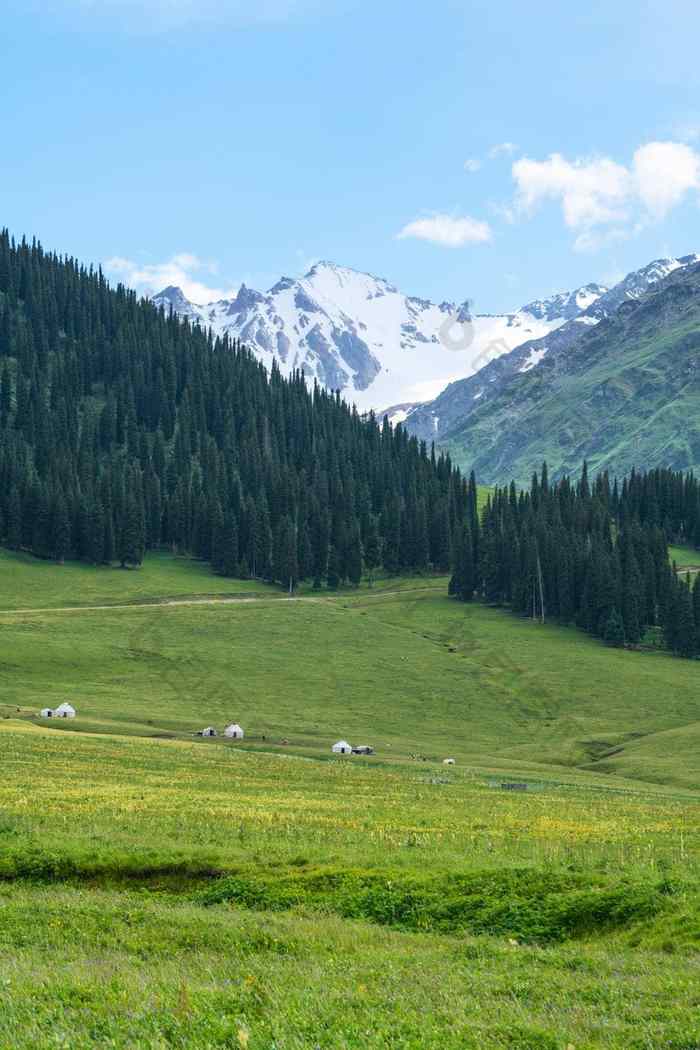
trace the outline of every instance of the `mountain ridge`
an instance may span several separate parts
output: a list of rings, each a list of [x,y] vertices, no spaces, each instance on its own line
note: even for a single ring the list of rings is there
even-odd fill
[[[585,458],[593,471],[606,470],[618,475],[649,466],[666,466],[680,471],[700,467],[700,258],[689,256],[639,296],[630,296],[593,326],[583,326],[578,338],[568,341],[556,332],[548,352],[531,370],[515,369],[505,361],[493,363],[511,370],[491,379],[492,391],[473,399],[470,410],[445,427],[443,441],[457,462],[472,465],[482,482],[491,483],[513,478],[524,485],[540,462],[546,459],[553,477],[577,473]],[[444,397],[464,398],[466,384],[456,384]],[[530,350],[527,345],[514,351],[515,365]]]
[[[674,273],[700,261],[700,255],[692,253],[678,258],[657,259],[634,271],[598,296],[579,314],[543,337],[523,342],[508,354],[488,362],[475,374],[450,384],[436,399],[413,406],[403,406],[403,421],[412,434],[425,439],[448,440],[451,433],[493,397],[518,374],[523,374],[540,365],[547,356],[566,354],[586,332],[617,311],[623,303],[636,300],[656,284]],[[393,419],[393,410],[389,409],[389,414]]]
[[[151,298],[153,303],[214,331],[244,341],[269,368],[274,360],[285,375],[302,367],[309,380],[316,379],[329,389],[338,389],[362,411],[383,409],[389,404],[414,404],[439,393],[448,383],[472,374],[488,359],[505,354],[524,341],[543,337],[577,315],[607,289],[591,284],[529,303],[512,312],[496,314],[473,313],[470,302],[433,301],[403,294],[387,279],[324,260],[313,265],[302,278],[281,277],[265,294],[242,284],[235,298],[199,305],[188,300],[180,288],[170,286]]]

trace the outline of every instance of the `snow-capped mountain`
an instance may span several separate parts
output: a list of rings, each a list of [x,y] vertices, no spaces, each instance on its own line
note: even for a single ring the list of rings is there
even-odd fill
[[[700,255],[692,254],[678,258],[659,259],[632,273],[608,290],[596,285],[590,285],[576,293],[578,300],[575,304],[584,306],[584,310],[570,311],[570,319],[554,326],[543,336],[526,340],[509,353],[487,361],[479,371],[446,387],[436,399],[417,405],[401,405],[388,410],[392,422],[402,422],[414,434],[427,439],[444,437],[495,398],[514,377],[532,371],[545,359],[565,363],[567,354],[572,351],[586,331],[615,314],[624,303],[638,300],[653,287],[676,271],[687,269],[700,261]],[[563,312],[567,309],[568,302],[556,302],[552,309]],[[530,304],[527,309],[536,312],[539,304]],[[587,294],[591,299],[585,307]]]
[[[388,404],[401,405],[406,414],[418,403],[437,396],[447,384],[474,374],[481,367],[525,342],[543,338],[590,307],[606,290],[596,284],[529,304],[511,313],[497,315],[471,314],[469,303],[434,302],[405,295],[384,279],[321,261],[301,279],[283,278],[264,294],[242,285],[235,299],[200,305],[189,302],[179,288],[168,287],[153,298],[154,303],[213,330],[214,334],[242,339],[269,367],[275,359],[284,375],[302,367],[308,377],[332,389],[338,389],[361,410],[384,410]],[[394,411],[394,421],[405,417]]]

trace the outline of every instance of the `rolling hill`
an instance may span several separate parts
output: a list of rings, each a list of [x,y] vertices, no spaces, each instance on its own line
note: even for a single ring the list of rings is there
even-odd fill
[[[70,563],[61,568],[7,552],[0,554],[0,622],[8,658],[0,668],[0,714],[41,726],[38,709],[70,700],[79,712],[71,730],[191,739],[198,728],[238,719],[247,731],[244,747],[324,757],[338,737],[375,744],[381,761],[405,763],[417,750],[438,760],[448,754],[479,768],[522,770],[557,777],[599,772],[689,789],[698,784],[696,664],[661,654],[613,650],[571,628],[537,624],[479,604],[465,605],[447,598],[445,577],[385,580],[381,585],[329,596],[308,590],[290,602],[278,587],[212,579],[197,562],[168,555],[148,556],[140,572],[92,568]]]

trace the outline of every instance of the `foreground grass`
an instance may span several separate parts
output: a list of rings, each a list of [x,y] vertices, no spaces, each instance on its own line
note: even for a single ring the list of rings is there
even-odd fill
[[[611,1050],[688,1050],[697,1045],[697,959],[627,950],[622,944],[574,944],[552,948],[512,944],[506,939],[405,934],[336,918],[286,914],[262,915],[228,907],[204,910],[178,898],[61,887],[52,890],[17,885],[0,889],[4,921],[0,929],[0,1046],[21,1050],[59,1046],[76,1050],[235,1047],[262,1050],[393,1048],[404,1050],[459,1050],[474,1048],[536,1050],[607,1048]],[[56,972],[56,959],[61,958],[60,980]]]
[[[544,783],[530,794],[503,793],[474,771],[423,766],[418,769],[256,754],[202,744],[53,732],[7,721],[0,726],[3,772],[0,797],[0,1047],[241,1047],[286,1050],[375,1047],[430,1048],[687,1048],[696,1046],[700,932],[698,876],[699,807],[696,799]]]

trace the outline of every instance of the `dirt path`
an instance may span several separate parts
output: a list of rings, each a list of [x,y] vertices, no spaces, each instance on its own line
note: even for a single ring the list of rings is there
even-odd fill
[[[0,609],[0,616],[8,616],[37,614],[129,610],[176,607],[180,606],[221,605],[247,605],[265,602],[282,603],[319,603],[355,600],[359,597],[372,600],[421,593],[434,593],[443,589],[436,587],[403,588],[399,590],[370,592],[366,591],[333,595],[301,595],[273,597],[256,595],[235,597],[189,598],[178,598],[155,600],[144,600],[139,602],[93,605]]]

